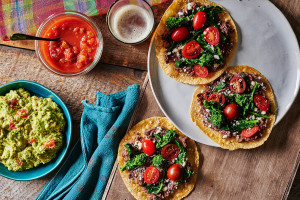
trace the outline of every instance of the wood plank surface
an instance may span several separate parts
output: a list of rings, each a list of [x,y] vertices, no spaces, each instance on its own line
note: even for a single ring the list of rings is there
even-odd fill
[[[286,199],[292,179],[291,174],[295,173],[299,163],[300,137],[296,137],[300,130],[300,107],[297,105],[300,100],[300,94],[290,110],[281,122],[274,128],[270,137],[264,145],[258,148],[250,150],[237,150],[233,152],[219,148],[212,147],[197,143],[200,156],[199,176],[194,191],[185,199],[190,200],[202,200],[218,199],[227,200],[254,199],[252,200],[262,199],[267,200]],[[132,120],[134,121],[133,125],[138,122],[149,117],[156,116],[164,116],[155,101],[149,84],[148,84],[142,97],[140,105],[137,109],[140,110]],[[106,197],[101,198],[109,200],[118,199],[134,200],[134,198],[125,187],[117,166],[112,174],[113,177],[110,184],[108,184],[109,190]]]
[[[299,153],[300,143],[299,139],[300,125],[299,106],[300,100],[299,96],[286,116],[275,128],[266,144],[259,148],[248,151],[240,150],[233,152],[198,144],[201,159],[200,172],[196,188],[187,199],[285,199],[296,200],[300,199],[300,169],[297,173],[300,158]],[[110,35],[106,26],[105,16],[94,16],[97,23],[100,27],[104,37],[104,51],[101,61],[92,72],[84,76],[73,78],[59,77],[46,71],[39,62],[34,52],[7,47],[0,46],[0,84],[21,79],[36,81],[48,87],[58,94],[66,103],[70,110],[74,121],[74,138],[78,137],[79,122],[82,111],[81,100],[86,99],[94,103],[96,89],[105,93],[111,93],[126,89],[127,85],[135,83],[141,84],[145,78],[146,72],[103,64],[105,63],[146,70],[147,54],[150,39],[139,45],[134,46],[121,44]],[[27,182],[14,181],[0,177],[0,199],[34,199],[52,175],[51,174],[43,178]],[[300,0],[271,0],[283,13],[287,18],[296,34],[299,42],[300,36]],[[157,105],[148,84],[138,110],[134,122],[153,116],[163,116]],[[112,184],[108,185],[108,191],[106,199],[133,199],[121,179],[118,171],[111,176]],[[171,1],[153,6],[156,17],[156,24]],[[21,42],[4,44],[29,49],[34,49],[33,43]],[[298,151],[291,151],[292,147]],[[297,172],[294,183],[292,182]]]
[[[143,84],[146,74],[144,71],[109,65],[100,63],[89,73],[85,75],[73,78],[61,77],[51,73],[42,66],[33,51],[25,50],[2,46],[0,46],[0,85],[16,80],[29,80],[37,82],[49,88],[59,95],[66,104],[70,111],[73,122],[73,131],[72,139],[74,140],[79,137],[79,124],[83,108],[81,104],[81,100],[86,99],[91,103],[95,103],[96,91],[100,91],[107,94],[110,94],[124,90],[131,84]],[[31,181],[13,181],[0,176],[0,200],[8,199],[19,200],[30,200],[35,198],[39,193],[46,183],[52,176],[52,173],[40,179]]]

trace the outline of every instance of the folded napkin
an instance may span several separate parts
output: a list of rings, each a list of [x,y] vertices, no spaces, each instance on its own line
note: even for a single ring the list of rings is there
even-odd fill
[[[139,96],[139,85],[130,85],[127,90],[114,94],[106,95],[97,91],[97,100],[96,105],[92,105],[85,100],[81,102],[84,106],[80,127],[80,140],[75,145],[60,168],[53,177],[46,185],[38,196],[36,200],[55,199],[64,199],[68,200],[85,199],[99,199],[101,198],[116,157],[118,149],[118,145],[124,134],[128,126]]]
[[[115,0],[80,0],[76,1],[70,0],[8,0],[1,1],[0,2],[0,39],[7,40],[11,34],[20,32],[27,34],[35,34],[39,26],[46,18],[54,13],[59,12],[66,10],[73,10],[78,11],[90,16],[105,14],[108,10],[111,5]],[[146,0],[151,5],[161,3],[167,0]]]

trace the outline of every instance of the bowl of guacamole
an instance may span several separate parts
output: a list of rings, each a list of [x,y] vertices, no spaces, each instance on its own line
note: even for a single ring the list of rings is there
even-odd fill
[[[54,170],[62,161],[68,150],[70,143],[72,131],[72,120],[68,109],[64,102],[54,92],[40,84],[31,81],[21,80],[8,83],[0,87],[0,175],[4,177],[16,180],[32,180],[44,176]]]

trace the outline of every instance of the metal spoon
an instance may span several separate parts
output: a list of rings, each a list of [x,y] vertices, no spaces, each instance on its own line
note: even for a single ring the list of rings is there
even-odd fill
[[[16,33],[10,36],[10,40],[14,41],[19,40],[37,40],[52,41],[58,41],[61,39],[59,38],[53,38],[55,39],[46,38],[38,37],[24,34],[20,33]]]

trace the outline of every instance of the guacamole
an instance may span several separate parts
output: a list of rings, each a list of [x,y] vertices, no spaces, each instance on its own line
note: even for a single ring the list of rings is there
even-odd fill
[[[34,96],[30,96],[29,92],[23,89],[19,89],[17,90],[12,90],[4,96],[0,96],[0,162],[4,164],[9,170],[16,171],[21,171],[36,167],[42,163],[44,164],[49,162],[56,157],[56,153],[59,151],[63,144],[63,137],[62,132],[64,129],[66,123],[62,112],[56,103],[49,98],[45,98]]]

